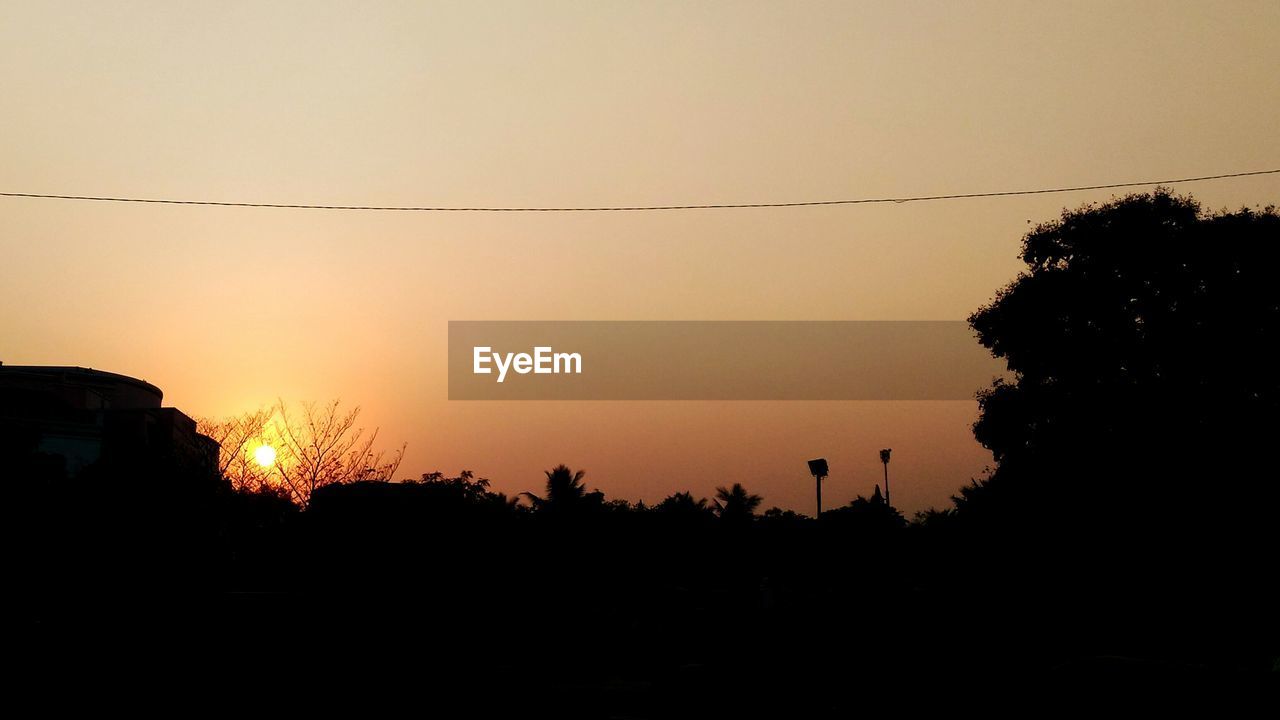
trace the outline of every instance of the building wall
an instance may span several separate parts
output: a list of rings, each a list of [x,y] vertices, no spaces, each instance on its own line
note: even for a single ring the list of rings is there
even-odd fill
[[[6,453],[27,453],[60,459],[66,476],[75,476],[98,463],[172,468],[176,470],[213,472],[217,459],[217,443],[197,432],[194,420],[174,408],[161,407],[162,390],[144,381],[118,374],[78,367],[0,366],[0,430]]]

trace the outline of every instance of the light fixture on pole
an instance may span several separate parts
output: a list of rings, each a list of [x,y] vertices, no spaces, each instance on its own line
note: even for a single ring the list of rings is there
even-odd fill
[[[816,516],[819,520],[822,511],[821,498],[821,483],[828,473],[828,466],[827,461],[823,458],[819,458],[808,461],[809,472],[814,476],[816,484],[816,502],[817,512]]]

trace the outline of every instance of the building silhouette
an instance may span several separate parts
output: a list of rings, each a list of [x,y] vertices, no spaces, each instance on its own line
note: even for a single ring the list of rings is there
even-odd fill
[[[216,469],[218,443],[198,431],[194,420],[175,408],[162,406],[162,389],[144,381],[124,375],[81,367],[45,366],[16,366],[0,364],[0,437],[7,448],[21,456],[39,458],[43,467],[61,468],[61,474],[73,478],[96,464],[203,471]]]

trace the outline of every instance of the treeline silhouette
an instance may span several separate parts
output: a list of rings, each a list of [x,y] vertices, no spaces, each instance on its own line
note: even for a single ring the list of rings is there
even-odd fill
[[[120,458],[68,480],[49,458],[10,447],[10,525],[18,529],[24,628],[52,663],[89,645],[155,643],[173,654],[216,659],[227,680],[271,678],[315,666],[418,683],[446,678],[478,707],[554,705],[563,713],[657,716],[849,711],[889,688],[963,686],[970,692],[1002,692],[1010,686],[1062,691],[1100,684],[1129,689],[1153,679],[1209,678],[1247,684],[1274,682],[1280,648],[1276,611],[1277,483],[1271,449],[1279,423],[1280,218],[1274,209],[1205,213],[1193,199],[1159,191],[1071,211],[1028,232],[1021,252],[1028,269],[970,319],[981,342],[1008,363],[1016,378],[981,392],[976,437],[995,454],[996,470],[962,489],[951,506],[906,519],[877,493],[813,518],[775,508],[761,513],[762,498],[736,483],[707,499],[680,492],[650,506],[589,491],[584,474],[561,465],[523,496],[507,497],[470,473],[430,473],[414,481],[334,483],[313,490],[305,510],[269,488],[235,492],[226,480]]]

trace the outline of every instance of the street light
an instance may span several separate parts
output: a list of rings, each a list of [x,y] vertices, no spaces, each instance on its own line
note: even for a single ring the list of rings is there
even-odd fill
[[[892,449],[881,449],[879,453],[880,459],[884,466],[885,491],[884,496],[886,505],[891,507],[889,485],[888,466]]]
[[[822,479],[828,475],[828,465],[824,457],[807,461],[810,473],[815,477],[816,487],[817,514],[816,516],[820,521],[821,511],[821,485]]]

